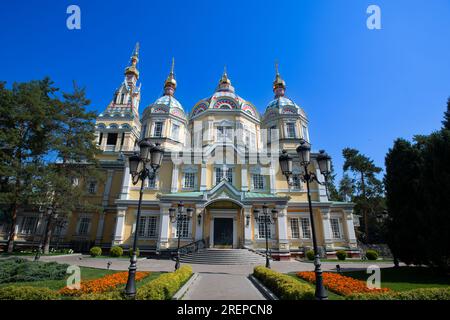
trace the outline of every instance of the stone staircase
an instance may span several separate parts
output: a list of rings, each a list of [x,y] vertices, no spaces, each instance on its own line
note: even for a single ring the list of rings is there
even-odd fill
[[[265,265],[265,257],[259,254],[250,251],[246,249],[202,249],[197,252],[184,255],[182,255],[180,261],[183,263],[200,264],[223,265],[239,265],[258,264]]]

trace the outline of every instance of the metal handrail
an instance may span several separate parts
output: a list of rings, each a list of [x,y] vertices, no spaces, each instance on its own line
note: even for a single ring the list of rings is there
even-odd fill
[[[185,255],[191,253],[197,252],[201,249],[205,248],[206,246],[205,240],[203,239],[201,239],[183,246],[179,248],[180,255]]]

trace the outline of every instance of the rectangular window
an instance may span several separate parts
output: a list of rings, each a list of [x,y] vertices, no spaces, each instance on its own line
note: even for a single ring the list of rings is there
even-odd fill
[[[115,146],[117,142],[118,137],[118,133],[108,133],[107,140],[107,145],[111,146]]]
[[[291,238],[294,239],[299,239],[300,237],[299,219],[297,218],[291,218],[290,220],[291,234]]]
[[[302,236],[303,239],[311,239],[311,231],[310,222],[309,218],[301,218],[301,222]]]
[[[195,173],[190,172],[186,172],[185,174],[184,172],[184,188],[191,189],[195,188]]]
[[[298,174],[294,174],[292,177],[292,184],[293,182],[292,187],[295,189],[301,189],[301,180],[299,175]]]
[[[263,175],[259,174],[253,174],[253,188],[256,190],[264,190],[265,186],[264,182],[265,178]]]
[[[21,229],[21,233],[29,235],[34,233],[36,229],[37,225],[38,219],[37,217],[25,216],[23,219]]]
[[[103,138],[103,134],[102,131],[99,135],[98,145],[101,145],[102,143]]]
[[[178,224],[177,227],[177,231],[176,235],[177,239],[180,235],[180,238],[188,238],[189,236],[189,231],[190,219],[188,218],[186,218],[182,220],[177,222],[178,223],[180,223],[180,226],[179,231],[178,228]],[[181,234],[178,234],[178,230],[180,233]]]
[[[96,189],[97,185],[96,181],[90,181],[88,184],[88,193],[90,194],[94,194],[96,193]]]
[[[225,174],[227,179],[230,184],[234,183],[233,182],[233,169],[231,168],[226,168],[226,170]]]
[[[275,141],[277,138],[278,137],[277,126],[275,125],[276,126],[272,126],[269,128],[268,137],[268,142]]]
[[[266,226],[264,222],[264,217],[263,217],[257,220],[258,227],[258,238],[263,239],[265,239],[266,237]],[[272,238],[272,235],[271,224],[268,223],[267,226],[267,238],[270,239]]]
[[[308,133],[307,128],[304,124],[302,127],[302,131],[303,137],[305,140],[309,140],[308,137]]]
[[[140,222],[139,226],[138,235],[139,237],[148,238],[153,238],[157,236],[157,223],[158,221],[156,216],[146,216],[140,218]]]
[[[227,127],[219,126],[217,129],[216,134],[217,132],[217,141],[232,141],[233,135],[233,131],[231,127]]]
[[[295,123],[288,123],[286,124],[287,134],[287,138],[296,138],[296,136]]]
[[[215,183],[216,185],[220,183],[222,179],[223,175],[223,171],[222,168],[218,167],[216,168],[215,169]]]
[[[82,218],[81,218],[78,229],[78,235],[87,235],[88,233],[90,221],[90,218],[86,217]]]
[[[331,218],[330,221],[332,233],[333,238],[336,239],[341,239],[341,234],[340,223],[339,218]]]
[[[162,131],[163,123],[161,122],[155,122],[154,127],[154,132],[153,136],[156,137],[162,137]]]
[[[180,126],[176,124],[172,124],[172,133],[171,138],[174,140],[178,141],[179,139],[179,132]]]
[[[121,144],[120,142],[121,149],[124,143],[125,137],[125,132],[123,132],[121,138]]]
[[[147,187],[150,188],[155,188],[156,186],[156,179],[155,175],[153,175],[147,179]]]

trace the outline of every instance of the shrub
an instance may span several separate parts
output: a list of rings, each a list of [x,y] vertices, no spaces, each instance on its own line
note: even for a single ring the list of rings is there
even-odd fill
[[[283,274],[261,266],[259,266],[254,269],[253,275],[258,279],[274,293],[279,299],[284,300],[310,300],[314,299],[314,291],[312,287],[306,284],[302,283],[288,275]]]
[[[369,289],[364,281],[359,280],[346,276],[341,275],[336,273],[324,272],[322,275],[323,279],[323,283],[325,287],[334,292],[341,295],[350,295],[354,293],[367,293],[371,292],[376,293],[381,293],[391,291],[387,288],[377,289]],[[297,276],[311,283],[315,283],[315,272],[298,272]]]
[[[116,290],[112,291],[103,293],[95,293],[83,294],[80,296],[75,298],[75,300],[124,300],[124,298],[121,291]]]
[[[174,272],[168,273],[163,274],[154,280],[151,281],[138,288],[137,292],[136,299],[141,300],[170,300],[175,294],[184,284],[192,275],[192,268],[189,266],[183,266]]]
[[[47,263],[38,261],[30,261],[18,258],[13,258],[0,261],[0,283],[32,281],[47,280],[63,280],[66,276],[67,264],[59,264],[55,262],[51,262]]]
[[[113,257],[121,257],[123,254],[123,248],[122,248],[119,246],[115,246],[110,249],[110,255]]]
[[[0,300],[60,300],[60,295],[56,292],[47,288],[34,287],[30,286],[9,286],[0,288]]]
[[[353,294],[346,297],[346,299],[351,300],[450,300],[450,288],[422,288],[413,290],[398,292],[388,292],[380,294],[369,293],[359,294]]]
[[[338,260],[345,260],[347,256],[347,253],[343,250],[338,250],[336,253],[336,258],[337,256]]]
[[[136,256],[139,257],[140,253],[140,251],[138,247],[136,250]],[[131,248],[129,251],[129,255],[131,258],[133,254],[133,250]]]
[[[379,255],[377,251],[375,250],[367,250],[365,254],[365,255],[368,260],[377,260]]]
[[[308,250],[306,253],[306,255],[307,259],[311,261],[314,260],[315,254],[314,256],[314,251],[312,250]]]
[[[90,255],[93,257],[101,256],[102,252],[102,249],[99,247],[92,247],[90,250]]]

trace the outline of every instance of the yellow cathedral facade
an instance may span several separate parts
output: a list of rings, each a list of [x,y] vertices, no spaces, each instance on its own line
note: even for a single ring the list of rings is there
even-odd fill
[[[89,201],[102,207],[101,212],[80,212],[72,214],[63,228],[54,232],[52,246],[56,241],[85,251],[96,244],[107,250],[116,244],[127,250],[131,247],[134,232],[138,232],[138,246],[141,253],[162,254],[176,248],[179,235],[182,246],[200,241],[208,248],[245,248],[257,251],[265,251],[267,237],[273,259],[288,260],[295,256],[301,256],[312,247],[312,234],[305,183],[301,179],[301,167],[293,166],[293,184],[289,186],[278,165],[279,152],[286,149],[295,159],[299,138],[310,142],[308,118],[303,109],[285,95],[286,85],[277,70],[273,85],[274,99],[267,104],[264,114],[260,114],[254,105],[237,94],[225,70],[214,92],[196,103],[188,114],[176,96],[177,83],[174,72],[174,64],[164,83],[164,94],[139,112],[141,92],[138,67],[139,53],[138,47],[132,56],[130,65],[125,69],[125,77],[107,107],[96,119],[96,142],[102,153],[98,156],[104,177],[103,181],[90,180],[86,182]],[[334,256],[337,250],[344,249],[351,255],[358,255],[352,203],[330,201],[324,185],[314,182],[310,186],[318,244],[324,256]],[[137,231],[136,221],[140,184],[133,185],[127,158],[137,151],[142,138],[158,144],[165,150],[162,164],[154,178],[145,180],[141,215]],[[33,236],[43,230],[42,215],[22,212],[17,221],[17,241],[33,241]],[[194,210],[191,219],[182,221],[178,233],[176,223],[170,220],[169,209],[181,203]],[[278,214],[266,231],[253,212],[263,206],[278,210]],[[323,181],[316,159],[318,152],[312,152],[309,169]]]

